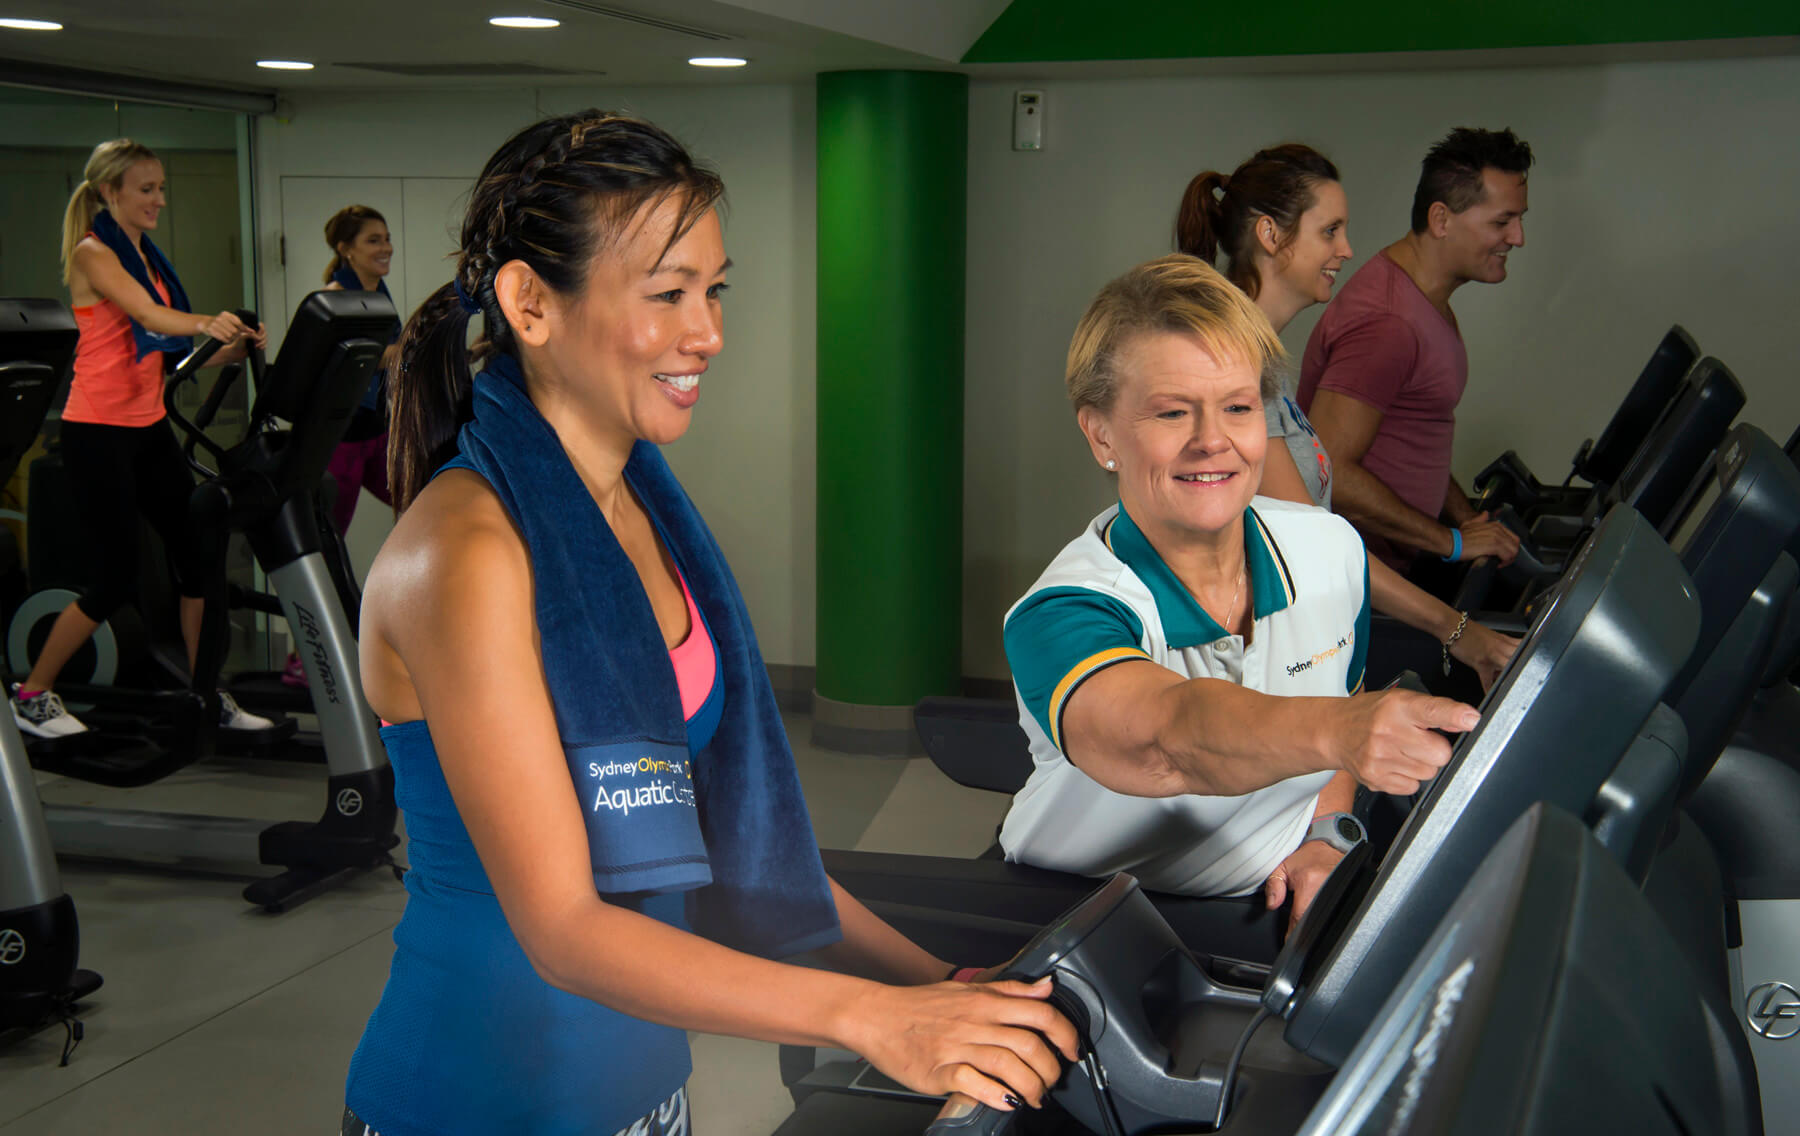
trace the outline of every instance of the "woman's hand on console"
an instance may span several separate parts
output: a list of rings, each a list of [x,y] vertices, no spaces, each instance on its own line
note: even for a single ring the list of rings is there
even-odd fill
[[[1480,723],[1479,712],[1463,703],[1402,689],[1360,694],[1341,701],[1339,732],[1336,739],[1340,766],[1370,790],[1403,796],[1417,792],[1421,784],[1434,776],[1449,760],[1452,745],[1436,731],[1462,734]]]
[[[879,1070],[914,1090],[934,1094],[959,1092],[1003,1112],[1016,1107],[1007,1096],[1039,1108],[1049,1087],[1058,1079],[1062,1059],[1077,1060],[1077,1040],[1074,1028],[1047,1000],[1053,986],[1048,978],[1030,984],[1009,980],[977,984],[944,982],[923,986],[877,986],[877,993],[861,1000],[844,1041]]]
[[[1455,643],[1449,648],[1451,656],[1473,669],[1477,673],[1484,691],[1489,690],[1515,654],[1521,642],[1518,638],[1493,630],[1471,620]]]

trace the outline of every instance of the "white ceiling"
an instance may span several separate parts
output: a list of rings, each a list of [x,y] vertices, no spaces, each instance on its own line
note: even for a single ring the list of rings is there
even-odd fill
[[[0,29],[0,82],[7,59],[188,83],[297,93],[328,88],[593,84],[597,77],[623,84],[786,82],[834,69],[942,67],[958,58],[1007,0],[748,0],[741,4],[706,0],[594,0],[306,0],[296,3],[190,0],[0,0],[0,16],[52,19],[66,25],[62,32],[40,33]],[[562,27],[541,31],[499,29],[486,23],[494,15],[542,15],[560,19]],[[751,59],[749,67],[708,73],[685,64],[694,55],[735,55]],[[717,40],[585,10],[583,6],[618,10],[724,37]],[[300,59],[318,64],[312,72],[270,72],[253,65],[264,58]],[[358,65],[447,68],[450,74],[405,75],[353,66]]]
[[[299,96],[310,90],[375,88],[448,89],[575,85],[714,85],[803,82],[822,71],[845,69],[950,69],[981,78],[1111,78],[1257,72],[1394,70],[1788,54],[1800,51],[1800,37],[1481,51],[1067,63],[960,65],[961,56],[1008,4],[1008,0],[287,0],[0,0],[0,16],[57,19],[67,30],[48,34],[0,29],[0,84],[20,79],[8,60],[139,78]],[[556,30],[529,31],[494,28],[485,21],[493,15],[546,15],[564,21]],[[750,66],[728,71],[702,71],[684,62],[699,53],[747,56]],[[301,73],[258,70],[257,58],[312,60],[318,68]],[[608,9],[652,21],[649,25],[591,9]],[[428,74],[397,74],[386,67],[430,69]]]

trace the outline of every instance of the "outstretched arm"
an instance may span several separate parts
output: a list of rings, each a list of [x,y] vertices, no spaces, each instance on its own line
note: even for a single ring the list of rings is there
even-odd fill
[[[1286,697],[1266,694],[1214,678],[1189,679],[1141,657],[1115,664],[1087,678],[1068,698],[1061,723],[1062,749],[1072,763],[1105,787],[1130,796],[1161,797],[1189,793],[1236,797],[1302,774],[1343,769],[1369,788],[1409,795],[1448,761],[1451,746],[1435,730],[1466,731],[1479,722],[1477,711],[1460,703],[1400,689],[1342,697]]]
[[[229,344],[250,332],[231,311],[211,316],[183,312],[158,303],[141,284],[128,273],[111,249],[90,238],[77,245],[72,257],[72,267],[81,274],[96,293],[115,304],[142,327],[161,335],[180,336],[205,335]]]

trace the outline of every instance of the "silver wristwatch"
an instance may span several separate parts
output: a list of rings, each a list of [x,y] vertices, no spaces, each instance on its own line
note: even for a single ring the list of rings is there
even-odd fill
[[[1341,812],[1335,812],[1320,816],[1314,819],[1303,842],[1322,841],[1342,853],[1347,853],[1357,845],[1366,840],[1366,832],[1362,823],[1353,815]]]

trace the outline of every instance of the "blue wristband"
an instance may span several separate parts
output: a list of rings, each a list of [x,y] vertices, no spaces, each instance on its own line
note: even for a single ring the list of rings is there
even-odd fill
[[[1450,563],[1460,560],[1462,551],[1463,541],[1460,529],[1454,528],[1450,529],[1452,536],[1452,542],[1453,546],[1450,554],[1442,558],[1442,562]]]

